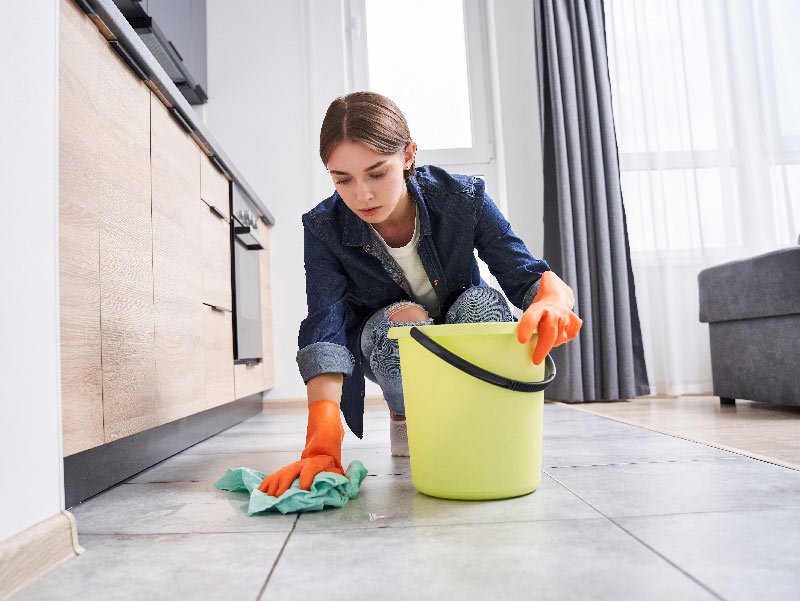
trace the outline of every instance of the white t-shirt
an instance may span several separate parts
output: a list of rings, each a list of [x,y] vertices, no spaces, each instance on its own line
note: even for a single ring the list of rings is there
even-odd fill
[[[413,237],[404,247],[394,248],[388,245],[376,230],[368,223],[388,252],[394,259],[402,270],[411,288],[414,301],[425,307],[429,314],[434,317],[438,307],[438,300],[420,259],[417,249],[419,222],[418,213],[415,220],[415,227]]]

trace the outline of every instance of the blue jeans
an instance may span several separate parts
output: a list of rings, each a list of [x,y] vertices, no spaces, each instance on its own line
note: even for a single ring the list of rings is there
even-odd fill
[[[389,408],[396,414],[404,415],[405,411],[397,341],[387,338],[388,328],[397,326],[428,325],[435,323],[432,318],[422,322],[396,322],[389,319],[393,313],[403,308],[411,306],[422,307],[410,301],[402,301],[388,306],[373,313],[364,323],[361,335],[362,364],[365,376],[380,385]],[[515,321],[505,299],[500,292],[488,286],[473,286],[464,291],[451,306],[446,315],[443,323],[452,324]]]

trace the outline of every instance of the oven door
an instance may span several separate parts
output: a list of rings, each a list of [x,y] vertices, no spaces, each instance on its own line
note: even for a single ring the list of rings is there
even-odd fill
[[[234,333],[235,363],[259,363],[263,356],[262,340],[260,274],[260,252],[262,248],[255,228],[243,226],[234,218],[232,222],[234,230],[233,234],[234,290]]]

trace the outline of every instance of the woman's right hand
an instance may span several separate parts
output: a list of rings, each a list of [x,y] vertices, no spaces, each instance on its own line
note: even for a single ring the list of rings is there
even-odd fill
[[[309,490],[316,475],[321,472],[333,472],[343,475],[343,469],[337,466],[333,457],[326,455],[309,457],[288,465],[265,477],[258,489],[271,496],[279,497],[290,488],[295,479],[299,476],[300,480],[299,487],[304,490]]]
[[[258,489],[272,496],[279,497],[290,488],[295,479],[300,475],[300,489],[309,490],[317,473],[325,471],[344,475],[341,459],[341,451],[344,432],[341,422],[339,402],[321,399],[310,403],[305,447],[299,461],[288,465],[264,478]]]

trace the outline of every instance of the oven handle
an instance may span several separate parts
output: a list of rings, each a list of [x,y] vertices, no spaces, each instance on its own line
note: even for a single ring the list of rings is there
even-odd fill
[[[238,226],[234,228],[234,234],[237,240],[248,250],[262,250],[264,248],[252,232],[252,228],[248,226]],[[251,243],[241,237],[248,234],[255,243]]]

